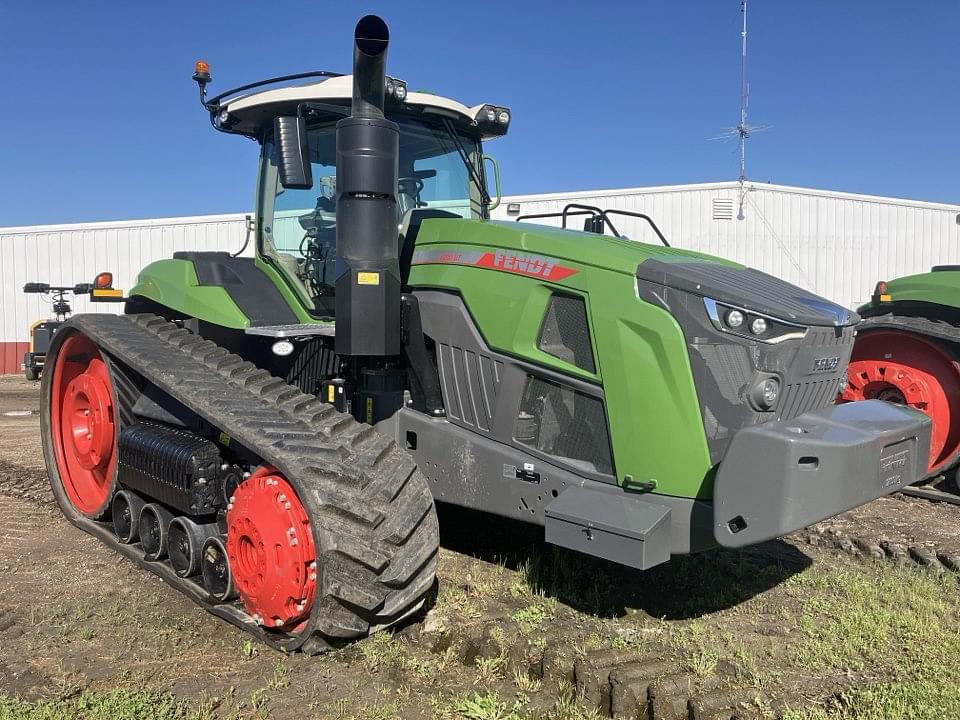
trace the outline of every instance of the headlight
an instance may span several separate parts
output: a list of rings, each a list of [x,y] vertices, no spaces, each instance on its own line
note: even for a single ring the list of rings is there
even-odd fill
[[[769,407],[775,406],[779,393],[779,383],[773,379],[768,379],[761,384],[761,394],[763,402]]]
[[[742,327],[744,320],[744,315],[738,310],[733,309],[727,312],[725,317],[726,324],[730,327],[736,329]]]
[[[272,351],[276,356],[285,357],[291,355],[295,349],[293,343],[288,340],[279,340],[272,344]]]
[[[786,340],[803,338],[807,330],[806,326],[780,319],[745,308],[736,306],[704,297],[703,301],[707,316],[714,327],[721,332],[747,339],[768,344],[775,344]]]
[[[511,118],[511,112],[509,108],[493,105],[485,104],[480,107],[475,116],[475,121],[482,133],[486,136],[500,136],[506,134]]]
[[[405,81],[389,78],[387,78],[385,86],[385,90],[387,95],[392,97],[401,102],[404,101],[407,95],[407,89]]]
[[[767,376],[760,379],[753,387],[750,392],[749,398],[755,409],[762,411],[770,411],[775,407],[779,398],[780,384],[778,378]]]

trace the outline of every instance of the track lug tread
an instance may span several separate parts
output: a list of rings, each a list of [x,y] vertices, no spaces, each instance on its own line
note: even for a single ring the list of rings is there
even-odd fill
[[[238,612],[208,608],[278,647],[317,653],[390,624],[419,610],[434,580],[439,539],[438,526],[428,485],[411,458],[389,439],[311,395],[307,395],[225,349],[157,316],[145,314],[133,316],[77,315],[66,324],[92,337],[115,364],[133,393],[140,377],[167,392],[285,474],[295,487],[313,523],[321,572],[314,608],[306,627],[293,635],[258,629]],[[197,594],[182,586],[182,590],[195,599]]]

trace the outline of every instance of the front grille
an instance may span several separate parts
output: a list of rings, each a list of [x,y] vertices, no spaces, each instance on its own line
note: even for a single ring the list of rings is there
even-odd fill
[[[776,420],[789,420],[806,412],[826,406],[834,400],[839,386],[839,380],[836,376],[831,379],[791,384],[785,387]]]
[[[825,407],[834,402],[839,389],[841,379],[846,377],[846,370],[855,336],[854,328],[850,326],[841,329],[827,328],[809,328],[795,359],[789,376],[785,378],[786,382],[776,416],[778,420],[789,420],[804,413]],[[836,368],[829,372],[814,373],[814,364],[818,358],[838,358]]]

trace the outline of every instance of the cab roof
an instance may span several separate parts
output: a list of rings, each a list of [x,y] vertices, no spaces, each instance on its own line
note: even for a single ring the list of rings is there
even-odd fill
[[[219,103],[219,111],[227,113],[230,131],[253,135],[257,135],[257,130],[281,113],[296,114],[297,105],[303,102],[316,102],[349,107],[352,99],[353,89],[353,75],[340,75],[314,83],[296,84],[255,92],[226,99]],[[386,114],[399,109],[427,111],[436,111],[451,118],[454,122],[470,127],[477,127],[476,117],[485,104],[469,107],[455,100],[423,91],[410,91],[403,102],[390,98],[386,98]],[[504,133],[481,133],[484,140],[496,137]]]

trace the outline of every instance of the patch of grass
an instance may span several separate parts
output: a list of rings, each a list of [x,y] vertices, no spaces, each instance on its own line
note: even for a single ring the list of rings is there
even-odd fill
[[[542,680],[533,676],[528,672],[519,669],[514,671],[513,679],[514,683],[519,690],[524,693],[531,693],[539,691],[542,686]]]
[[[523,631],[528,632],[541,626],[547,620],[552,617],[552,613],[542,604],[538,603],[534,603],[517,610],[511,616],[521,627]]]
[[[478,685],[487,685],[503,678],[504,657],[502,655],[495,657],[480,657],[476,658],[475,663],[477,674],[474,683]]]
[[[0,696],[0,720],[57,720],[61,718],[82,718],[86,720],[203,720],[208,717],[208,709],[204,707],[195,707],[168,694],[149,690],[133,690],[116,689],[103,692],[86,691],[70,699],[32,703]]]
[[[271,690],[277,690],[289,687],[290,683],[287,670],[282,660],[278,660],[274,668],[274,674],[268,686]]]
[[[937,720],[960,717],[960,689],[954,679],[940,677],[901,683],[887,683],[849,691],[841,696],[831,707],[824,709],[791,710],[784,714],[784,720]]]
[[[380,631],[371,635],[366,639],[358,644],[364,663],[368,670],[374,671],[387,667],[396,667],[403,663],[405,653],[399,642],[387,631]]]
[[[520,716],[516,712],[521,708],[516,704],[512,706],[501,700],[498,693],[494,692],[487,693],[475,693],[471,696],[461,696],[455,699],[452,708],[454,716],[466,720],[520,720]]]
[[[958,635],[958,615],[955,603],[956,580],[937,577],[931,573],[919,570],[878,565],[866,570],[859,568],[833,570],[805,586],[800,600],[802,608],[798,622],[803,639],[794,646],[793,660],[802,668],[821,668],[825,666],[842,670],[869,670],[873,673],[886,672],[899,676],[907,668],[916,668],[941,658],[940,666],[956,665],[960,657],[960,639]]]

